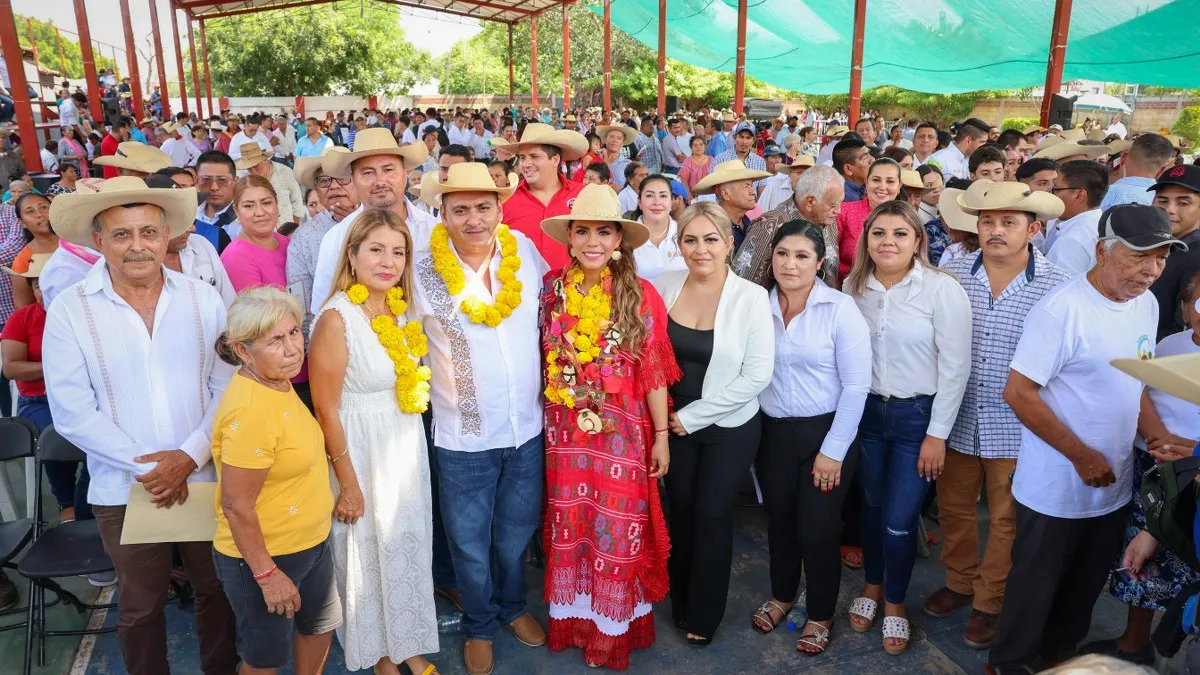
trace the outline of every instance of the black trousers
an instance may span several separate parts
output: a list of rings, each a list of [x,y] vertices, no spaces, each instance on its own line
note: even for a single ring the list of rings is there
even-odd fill
[[[1090,628],[1092,611],[1114,562],[1120,557],[1123,535],[1129,516],[1128,506],[1106,515],[1082,519],[1067,519],[1042,515],[1016,501],[1016,535],[1011,552],[1013,563],[1009,576],[995,644],[991,648],[989,662],[996,667],[1033,666],[1039,657],[1054,662],[1073,657]]]
[[[689,632],[705,637],[713,637],[724,615],[731,571],[734,512],[737,490],[754,460],[758,450],[761,432],[761,414],[738,427],[726,428],[713,425],[683,437],[673,436],[670,440],[671,463],[665,479],[670,509],[669,526],[672,550],[668,562],[672,608],[675,621],[687,621]]]
[[[806,418],[783,418],[763,417],[762,438],[755,465],[768,519],[771,590],[774,599],[792,601],[797,596],[803,567],[807,580],[806,608],[809,619],[823,622],[833,618],[839,592],[841,569],[840,555],[841,513],[843,502],[850,489],[858,459],[857,442],[851,446],[843,462],[839,487],[826,494],[814,486],[812,471],[822,443],[832,424],[835,413]]]

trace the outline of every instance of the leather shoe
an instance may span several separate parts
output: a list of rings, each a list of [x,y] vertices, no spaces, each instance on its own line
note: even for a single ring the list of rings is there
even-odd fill
[[[539,647],[544,645],[547,640],[546,632],[537,620],[532,617],[529,613],[525,613],[507,625],[518,641],[530,647]]]
[[[972,648],[981,649],[989,648],[997,637],[997,631],[998,615],[986,613],[978,610],[973,610],[971,615],[966,624],[964,635],[964,642]]]
[[[941,619],[950,616],[960,608],[971,603],[974,596],[958,593],[946,587],[943,587],[931,595],[923,605],[923,612],[930,617]]]
[[[464,662],[467,672],[471,675],[491,675],[494,666],[492,642],[488,640],[467,639],[464,648]]]

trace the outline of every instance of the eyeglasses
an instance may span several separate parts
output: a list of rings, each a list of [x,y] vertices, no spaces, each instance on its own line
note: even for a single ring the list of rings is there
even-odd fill
[[[347,177],[345,178],[329,176],[321,176],[316,178],[315,183],[320,188],[325,189],[329,188],[335,180],[340,186],[345,186],[350,184],[353,178]]]
[[[1061,191],[1068,190],[1080,190],[1085,188],[1079,187],[1052,187],[1050,190],[1051,193],[1057,193]]]
[[[234,178],[230,176],[200,176],[198,179],[198,185],[204,187],[216,185],[223,187],[230,185],[234,183]]]

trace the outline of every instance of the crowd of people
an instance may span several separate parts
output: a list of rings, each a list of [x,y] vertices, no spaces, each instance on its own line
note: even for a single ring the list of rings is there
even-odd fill
[[[1200,575],[1152,539],[1132,499],[1146,468],[1190,456],[1200,436],[1200,408],[1110,367],[1110,360],[1200,353],[1191,325],[1200,317],[1200,168],[1183,162],[1181,139],[1157,133],[1091,139],[1077,129],[1000,130],[972,117],[945,131],[931,121],[829,123],[814,110],[761,124],[713,109],[668,117],[580,110],[561,115],[516,109],[335,113],[328,120],[259,114],[148,120],[138,141],[132,118],[119,117],[98,143],[80,144],[97,129],[67,125],[57,148],[63,179],[43,196],[18,179],[0,210],[0,338],[4,377],[17,382],[19,414],[57,431],[87,454],[86,466],[60,465],[46,472],[63,520],[95,518],[112,562],[120,592],[117,632],[128,673],[169,673],[163,609],[175,554],[196,594],[197,633],[204,672],[320,672],[336,633],[348,669],[433,674],[440,642],[435,596],[461,610],[465,669],[474,675],[494,672],[493,639],[503,627],[529,648],[580,649],[587,665],[622,670],[655,642],[654,605],[668,598],[673,625],[698,649],[717,640],[725,622],[739,490],[753,479],[768,519],[769,573],[749,626],[770,634],[803,604],[796,650],[807,657],[837,649],[833,629],[843,565],[863,568],[865,581],[846,611],[853,631],[880,629],[882,649],[900,655],[913,637],[905,605],[927,515],[940,523],[945,586],[923,599],[924,614],[942,619],[970,606],[963,640],[989,652],[991,673],[1027,673],[1086,652],[1152,664],[1151,620]],[[121,544],[130,489],[144,489],[160,508],[186,501],[193,482],[217,482],[214,542]],[[1112,592],[1131,607],[1124,635],[1084,646],[1093,606],[1114,569]],[[525,555],[531,543],[544,551],[546,618],[529,613]],[[987,501],[989,531],[981,549],[976,502]],[[17,602],[12,580],[1,580],[0,607]]]

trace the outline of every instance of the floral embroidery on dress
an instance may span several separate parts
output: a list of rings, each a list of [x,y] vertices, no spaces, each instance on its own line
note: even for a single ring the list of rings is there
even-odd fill
[[[442,326],[450,343],[450,355],[454,365],[455,388],[458,398],[461,421],[462,434],[478,437],[482,436],[482,420],[476,395],[471,350],[459,318],[459,313],[440,274],[436,271],[432,258],[423,258],[416,265],[417,275],[427,295],[434,314]]]
[[[238,420],[232,420],[229,425],[229,430],[232,432],[237,432],[240,427]]]
[[[288,507],[288,516],[295,516],[299,514],[299,509],[298,505],[293,504]]]

